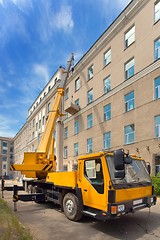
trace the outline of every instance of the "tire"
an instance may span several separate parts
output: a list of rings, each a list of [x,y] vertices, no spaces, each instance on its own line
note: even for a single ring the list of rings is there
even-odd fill
[[[63,201],[63,207],[65,215],[67,218],[73,221],[79,221],[81,218],[83,214],[82,211],[82,207],[80,203],[79,202],[79,198],[78,200],[77,196],[72,193],[68,193],[64,196]]]

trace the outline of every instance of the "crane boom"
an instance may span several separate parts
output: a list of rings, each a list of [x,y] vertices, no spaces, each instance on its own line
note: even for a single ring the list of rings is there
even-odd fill
[[[52,136],[54,132],[57,118],[60,116],[60,112],[59,110],[62,98],[64,95],[64,89],[65,85],[73,59],[74,59],[73,53],[72,53],[69,61],[68,62],[66,69],[63,74],[61,79],[60,84],[57,90],[54,102],[47,121],[44,133],[39,144],[37,152],[44,152],[47,154],[48,154],[51,143]]]
[[[54,154],[54,143],[53,134],[55,130],[56,125],[56,121],[59,116],[61,116],[60,110],[60,106],[62,101],[62,97],[64,96],[64,90],[66,82],[74,57],[73,53],[72,53],[69,62],[68,60],[67,66],[64,72],[63,72],[59,87],[57,89],[54,101],[50,111],[48,117],[45,128],[40,143],[38,147],[37,152],[26,152],[24,153],[24,157],[23,164],[11,164],[10,169],[15,171],[19,171],[27,177],[32,178],[45,179],[47,175],[47,173],[52,171],[56,171],[56,160]]]

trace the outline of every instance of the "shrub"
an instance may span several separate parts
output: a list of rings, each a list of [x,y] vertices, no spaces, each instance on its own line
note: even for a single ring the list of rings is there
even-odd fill
[[[151,180],[152,178],[152,183],[154,187],[154,193],[158,196],[160,196],[160,173],[158,173],[154,178],[152,175]]]

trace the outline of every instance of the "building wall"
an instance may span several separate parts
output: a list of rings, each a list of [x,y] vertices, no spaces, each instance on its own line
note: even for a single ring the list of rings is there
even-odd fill
[[[12,164],[14,160],[14,146],[13,139],[11,138],[0,137],[0,178],[4,177],[6,179],[11,179],[13,178],[13,174],[10,170],[10,164]]]
[[[103,147],[103,134],[111,130],[111,143],[110,150],[123,147],[131,153],[140,155],[146,159],[146,161],[151,163],[153,175],[155,172],[155,156],[160,156],[159,139],[155,137],[155,125],[154,120],[155,116],[160,115],[159,107],[160,99],[155,101],[154,94],[154,79],[160,75],[160,64],[159,59],[155,62],[154,51],[154,41],[160,37],[160,21],[154,23],[154,5],[155,1],[151,0],[149,1],[132,1],[128,7],[92,47],[89,51],[79,62],[75,67],[75,73],[70,77],[70,81],[67,87],[69,88],[69,97],[65,102],[65,109],[74,101],[79,98],[80,106],[80,111],[72,117],[70,114],[68,119],[64,120],[64,127],[68,127],[68,138],[64,140],[64,145],[68,150],[68,156],[65,162],[69,165],[69,169],[72,170],[72,164],[76,162],[77,157],[74,156],[74,143],[78,143],[79,147],[79,154],[83,154],[87,152],[87,139],[92,137],[93,145],[93,151],[100,151]],[[135,139],[133,144],[124,144],[124,127],[130,124],[134,124],[135,128]],[[134,90],[135,106],[133,111],[125,112],[124,96]],[[124,40],[125,32],[133,26],[135,26],[135,41],[129,47],[125,48]],[[134,75],[126,81],[124,71],[125,63],[134,57],[135,63]],[[111,120],[104,122],[103,115],[103,107],[108,104],[111,104]],[[103,80],[110,75],[111,77],[111,91],[104,95]],[[108,65],[104,67],[103,60],[104,53],[111,48],[111,61]],[[93,113],[93,127],[87,130],[87,115]],[[87,105],[87,92],[93,88],[93,102]],[[74,130],[74,122],[79,120],[80,124],[80,130],[79,134],[75,135]],[[94,71],[92,79],[88,81],[88,69],[93,63]],[[80,89],[75,92],[75,80],[80,77]]]
[[[123,148],[130,153],[142,156],[146,161],[151,163],[152,169],[152,173],[155,174],[155,165],[160,165],[160,138],[155,136],[155,117],[160,115],[159,104],[160,106],[160,98],[155,100],[155,89],[154,82],[155,78],[160,76],[160,57],[155,60],[155,53],[154,44],[156,39],[160,38],[160,21],[154,22],[154,4],[158,1],[152,0],[133,0],[127,7],[91,47],[75,66],[74,71],[68,78],[66,86],[66,92],[68,88],[68,98],[63,103],[63,108],[67,114],[62,120],[58,121],[58,128],[56,136],[57,147],[55,146],[58,158],[57,163],[62,158],[65,169],[72,170],[77,162],[77,157],[74,151],[74,144],[78,143],[78,154],[81,155],[87,152],[87,139],[92,138],[92,152],[101,151],[104,147],[104,134],[110,131],[111,136],[109,150],[113,150],[119,148]],[[36,151],[41,136],[45,127],[42,123],[44,118],[48,113],[48,103],[53,102],[57,87],[55,79],[60,79],[58,70],[52,79],[46,86],[34,102],[29,110],[29,116],[25,124],[15,137],[15,161],[17,162],[21,159],[24,151]],[[134,142],[127,144],[125,142],[125,127],[134,123]],[[125,95],[134,90],[134,108],[126,112]],[[125,77],[125,65],[130,59],[134,59],[134,75],[127,79]],[[135,39],[131,45],[127,47],[125,45],[125,36],[134,25],[135,29]],[[69,107],[79,98],[80,110],[73,115],[67,113]],[[107,121],[104,120],[104,108],[107,104],[111,104],[111,119]],[[104,94],[104,79],[109,76],[111,77],[110,87],[110,91]],[[108,65],[104,66],[104,54],[111,48],[111,60]],[[93,88],[93,101],[89,105],[87,102],[87,92]],[[93,126],[88,129],[87,122],[87,117],[90,113],[93,117]],[[88,70],[93,64],[93,76],[89,81],[88,76]],[[80,88],[75,91],[75,81],[80,78]],[[79,121],[79,133],[75,135],[75,122]],[[64,129],[68,128],[68,136],[63,138]],[[67,151],[67,156],[62,157],[62,148]]]

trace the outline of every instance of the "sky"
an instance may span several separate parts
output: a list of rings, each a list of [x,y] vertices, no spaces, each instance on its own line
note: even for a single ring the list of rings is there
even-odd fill
[[[121,12],[125,7],[129,4],[130,0],[44,0],[0,0],[0,136],[7,137],[14,137],[26,121],[28,114],[28,110],[38,95],[57,70],[59,66],[66,66],[66,63],[73,51],[75,58],[75,63],[83,56],[100,36]]]

